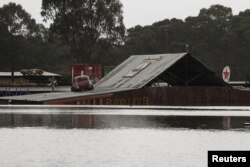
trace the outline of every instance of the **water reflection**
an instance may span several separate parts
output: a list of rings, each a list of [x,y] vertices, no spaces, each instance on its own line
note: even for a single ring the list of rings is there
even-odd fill
[[[250,123],[250,117],[228,116],[170,116],[148,115],[98,115],[70,114],[27,114],[9,113],[0,114],[0,127],[40,127],[59,128],[63,129],[82,128],[102,129],[105,128],[161,128],[173,127],[180,128],[203,129],[225,129],[223,130],[232,129],[245,128],[245,124]]]

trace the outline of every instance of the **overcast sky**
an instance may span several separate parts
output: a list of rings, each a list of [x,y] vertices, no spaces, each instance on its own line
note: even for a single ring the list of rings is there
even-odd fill
[[[124,13],[124,22],[127,28],[132,27],[136,25],[150,25],[155,22],[168,18],[168,19],[175,18],[184,19],[189,16],[197,16],[201,8],[207,8],[212,5],[216,4],[220,4],[232,8],[234,14],[238,14],[239,12],[250,8],[250,0],[120,0],[123,4],[124,8],[123,7]],[[14,2],[22,5],[24,9],[32,15],[32,17],[36,19],[38,23],[42,23],[42,19],[40,15],[41,8],[41,4],[42,0],[0,0],[0,7],[10,2]]]

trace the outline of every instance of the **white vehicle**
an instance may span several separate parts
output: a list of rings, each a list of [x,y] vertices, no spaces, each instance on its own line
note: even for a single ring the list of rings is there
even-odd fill
[[[81,91],[92,90],[93,88],[93,84],[90,79],[89,76],[85,75],[81,75],[83,76],[78,76],[74,78],[71,88],[71,91],[75,92],[77,91]]]

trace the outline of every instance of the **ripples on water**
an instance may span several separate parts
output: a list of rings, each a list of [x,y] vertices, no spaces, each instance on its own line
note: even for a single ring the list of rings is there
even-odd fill
[[[162,114],[163,112],[149,111],[144,115],[139,112],[131,110],[127,110],[121,114],[114,114],[114,111],[90,110],[83,111],[61,110],[35,109],[10,109],[0,110],[0,158],[1,166],[6,167],[55,167],[59,166],[70,167],[97,167],[101,166],[112,167],[128,167],[132,166],[139,167],[155,167],[170,166],[177,167],[189,166],[196,167],[207,167],[207,150],[250,150],[250,136],[249,129],[243,124],[250,122],[250,118],[247,113],[243,116],[225,116],[228,114],[215,114],[215,116],[198,114]]]

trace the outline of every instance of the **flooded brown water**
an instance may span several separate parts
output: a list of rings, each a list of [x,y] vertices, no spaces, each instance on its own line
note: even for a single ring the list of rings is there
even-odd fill
[[[196,167],[207,167],[207,150],[250,150],[250,129],[247,124],[250,123],[250,115],[249,111],[211,110],[199,111],[185,111],[181,110],[163,111],[158,110],[98,109],[60,108],[38,107],[10,107],[2,107],[0,110],[0,158],[1,166],[6,167],[42,167],[46,166],[55,167],[59,166],[70,167],[100,167],[132,166],[155,167],[170,166],[177,167],[189,166]]]

